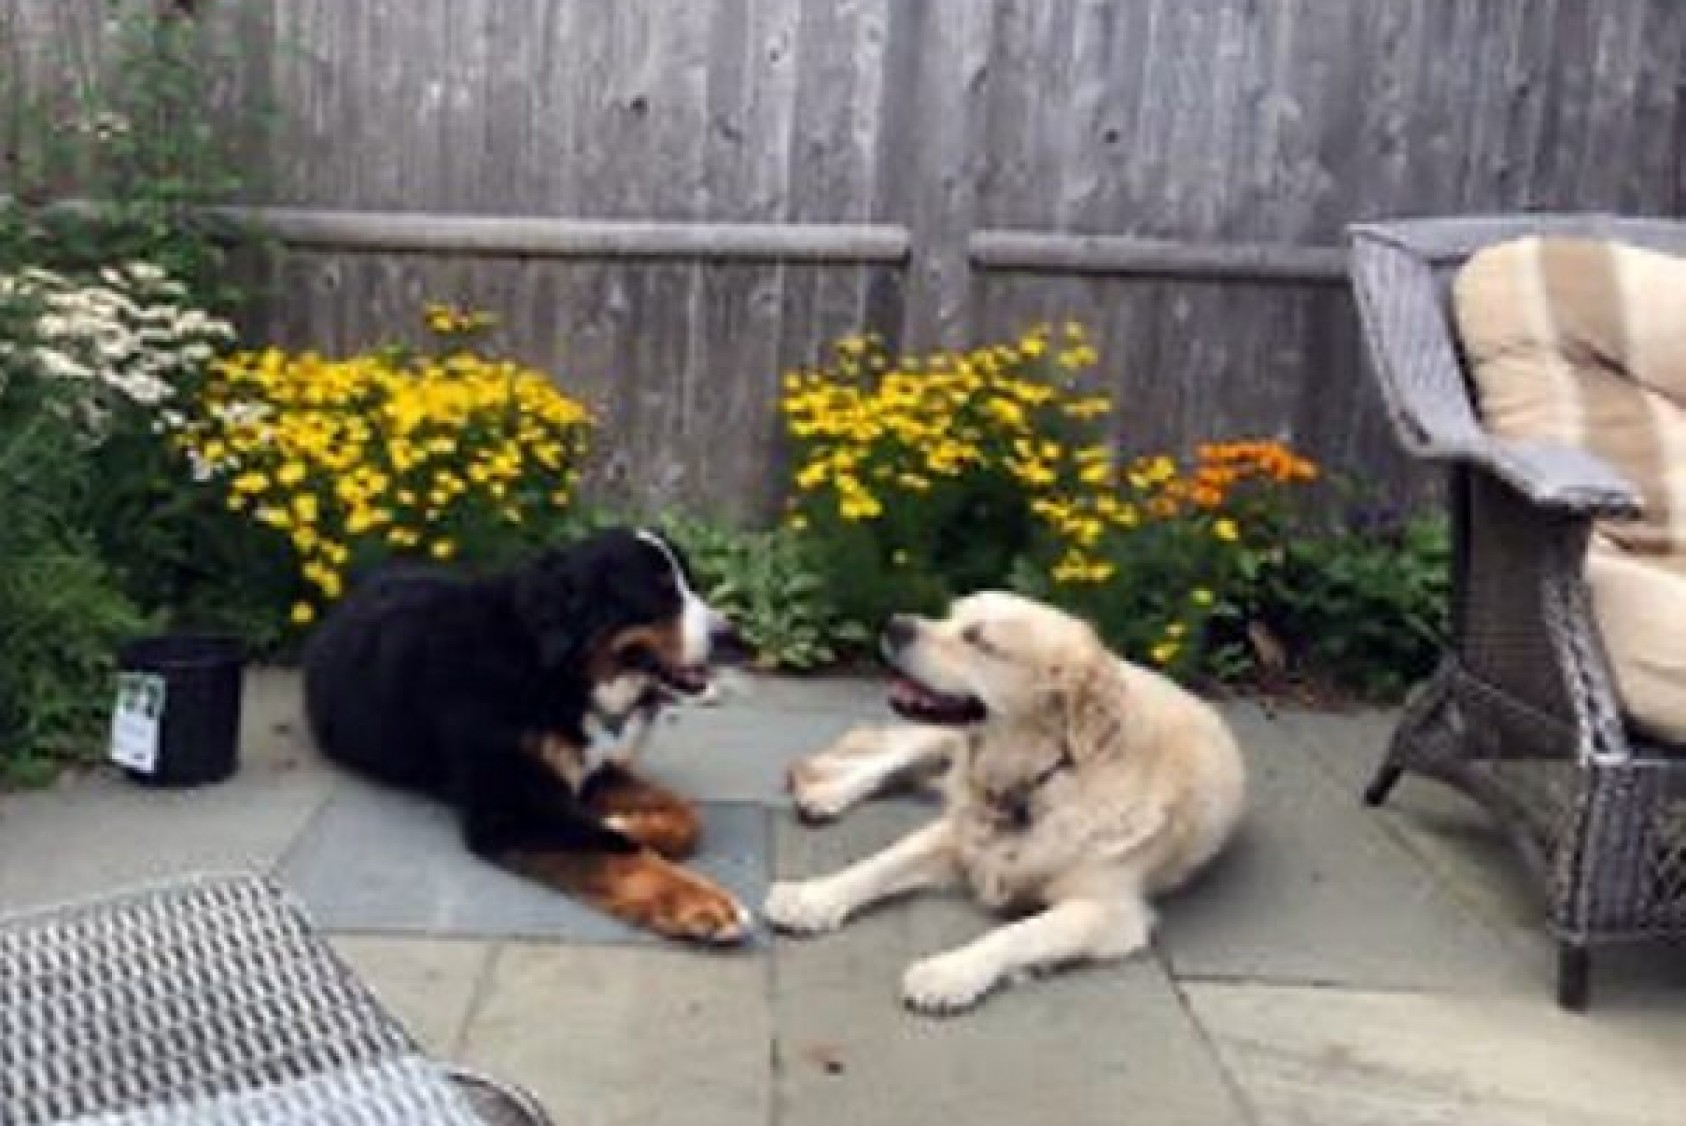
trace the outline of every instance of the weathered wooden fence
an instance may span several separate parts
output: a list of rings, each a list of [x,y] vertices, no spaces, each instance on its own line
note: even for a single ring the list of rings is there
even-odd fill
[[[1079,318],[1097,331],[1126,449],[1182,448],[1203,438],[1265,433],[1291,438],[1325,462],[1401,491],[1410,486],[1365,381],[1342,276],[1341,227],[1355,218],[1544,208],[1686,211],[1686,4],[1678,0],[400,0],[201,0],[252,52],[245,81],[268,89],[280,111],[262,203],[287,248],[266,330],[281,343],[343,349],[409,333],[424,298],[469,301],[505,317],[504,345],[598,402],[608,424],[603,480],[646,501],[759,511],[775,493],[777,376],[844,332],[870,326],[911,347],[986,338],[1043,318]],[[92,0],[0,0],[14,31],[0,64],[44,69],[42,45],[97,41]]]

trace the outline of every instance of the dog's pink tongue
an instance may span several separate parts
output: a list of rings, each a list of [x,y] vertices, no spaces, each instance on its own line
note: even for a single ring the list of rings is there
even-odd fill
[[[690,665],[672,669],[670,676],[684,690],[695,693],[700,693],[708,687],[710,677],[708,667],[701,665]]]
[[[917,706],[930,700],[930,693],[909,679],[902,677],[896,677],[891,680],[888,690],[891,701],[896,704]]]

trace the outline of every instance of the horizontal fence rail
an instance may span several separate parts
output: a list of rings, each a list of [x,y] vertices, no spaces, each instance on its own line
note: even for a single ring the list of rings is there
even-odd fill
[[[896,225],[666,222],[249,207],[214,209],[220,217],[247,223],[289,246],[353,251],[554,258],[714,259],[739,261],[897,264],[908,258],[910,242],[908,229]]]
[[[1267,283],[1271,282],[1345,285],[1346,279],[1345,252],[1338,248],[1283,245],[1177,241],[1019,230],[982,230],[970,236],[969,251],[974,264],[983,268],[1034,273]]]

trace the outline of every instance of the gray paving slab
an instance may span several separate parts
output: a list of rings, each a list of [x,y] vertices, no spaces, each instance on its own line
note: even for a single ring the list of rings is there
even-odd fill
[[[1163,969],[1151,955],[1108,966],[1076,968],[1004,991],[970,1013],[940,1021],[906,1012],[896,992],[902,971],[910,961],[981,935],[994,921],[959,897],[926,897],[885,906],[829,936],[775,942],[773,978],[779,1121],[789,1124],[870,1123],[874,1126],[960,1121],[976,1126],[995,1123],[1058,1122],[1065,1126],[1126,1121],[1217,1126],[1245,1121]],[[779,872],[786,877],[822,873],[876,849],[930,816],[914,802],[863,807],[832,828],[812,829],[780,819],[775,831]]]
[[[583,1126],[681,1123],[687,1126],[742,1126],[773,1121],[769,1050],[772,1035],[767,994],[768,959],[662,949],[511,944],[499,948],[457,1053],[462,1061],[533,1090],[560,1125]]]
[[[329,943],[425,1049],[442,1059],[456,1055],[471,1007],[483,985],[495,946],[490,942],[423,938],[350,935],[329,935]]]
[[[290,677],[259,675],[248,680],[244,698],[240,766],[232,779],[210,786],[173,790],[144,787],[108,768],[70,776],[46,790],[0,795],[0,910],[42,905],[193,872],[236,869],[271,870],[329,795],[333,777],[320,766],[298,732],[296,695]]]
[[[712,709],[688,709],[659,724],[642,762],[652,777],[696,800],[785,805],[784,778],[791,762],[825,747],[861,720],[847,712],[727,707]]]
[[[281,866],[281,879],[297,891],[321,926],[336,931],[422,934],[465,937],[530,937],[582,943],[657,943],[663,941],[623,925],[542,885],[510,875],[468,853],[461,842],[454,815],[444,805],[347,778]],[[718,804],[700,806],[705,828],[702,848],[693,865],[750,904],[759,902],[767,882],[768,846],[765,811],[758,806]]]
[[[884,719],[890,716],[885,700],[884,678],[875,675],[853,676],[819,676],[765,675],[730,673],[722,679],[722,708],[744,707],[760,711],[794,711],[802,714],[833,713]]]
[[[1164,903],[1159,940],[1177,977],[1289,981],[1365,987],[1491,991],[1539,986],[1498,934],[1449,893],[1423,864],[1380,826],[1347,789],[1333,783],[1314,756],[1283,725],[1252,706],[1232,706],[1227,711],[1246,752],[1250,773],[1250,813],[1233,847],[1201,880]]]
[[[1383,808],[1365,813],[1419,860],[1445,890],[1495,930],[1512,950],[1519,968],[1542,991],[1550,989],[1555,975],[1556,944],[1546,929],[1542,899],[1502,830],[1483,809],[1453,788],[1434,781],[1406,775]],[[1392,713],[1373,711],[1337,713],[1299,711],[1282,713],[1283,730],[1301,741],[1345,793],[1357,796],[1381,759],[1396,719]],[[1637,944],[1603,948],[1595,958],[1595,986],[1601,1011],[1640,1002],[1658,989],[1679,996],[1686,988],[1686,961],[1677,945]]]
[[[1547,998],[1505,998],[1388,993],[1246,984],[1193,983],[1184,985],[1193,1012],[1209,1034],[1260,1126],[1463,1126],[1672,1126],[1686,1120],[1686,1024],[1686,1010],[1664,1003],[1620,1013],[1565,1014]]]

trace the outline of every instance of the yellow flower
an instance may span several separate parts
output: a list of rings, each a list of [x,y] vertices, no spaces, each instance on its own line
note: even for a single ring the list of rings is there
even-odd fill
[[[294,624],[303,625],[310,623],[315,617],[315,610],[313,606],[306,602],[301,601],[294,604],[290,613],[290,619]]]
[[[1214,595],[1209,589],[1203,588],[1195,588],[1191,593],[1191,599],[1197,606],[1208,607],[1214,604]]]
[[[436,541],[430,545],[429,552],[432,557],[439,560],[449,560],[456,552],[456,544],[448,538]]]
[[[1215,521],[1212,527],[1213,534],[1219,539],[1228,542],[1234,542],[1240,537],[1239,529],[1235,521],[1225,516]]]
[[[1178,654],[1181,650],[1181,645],[1173,641],[1164,641],[1152,647],[1150,654],[1155,663],[1163,666],[1170,663]]]

